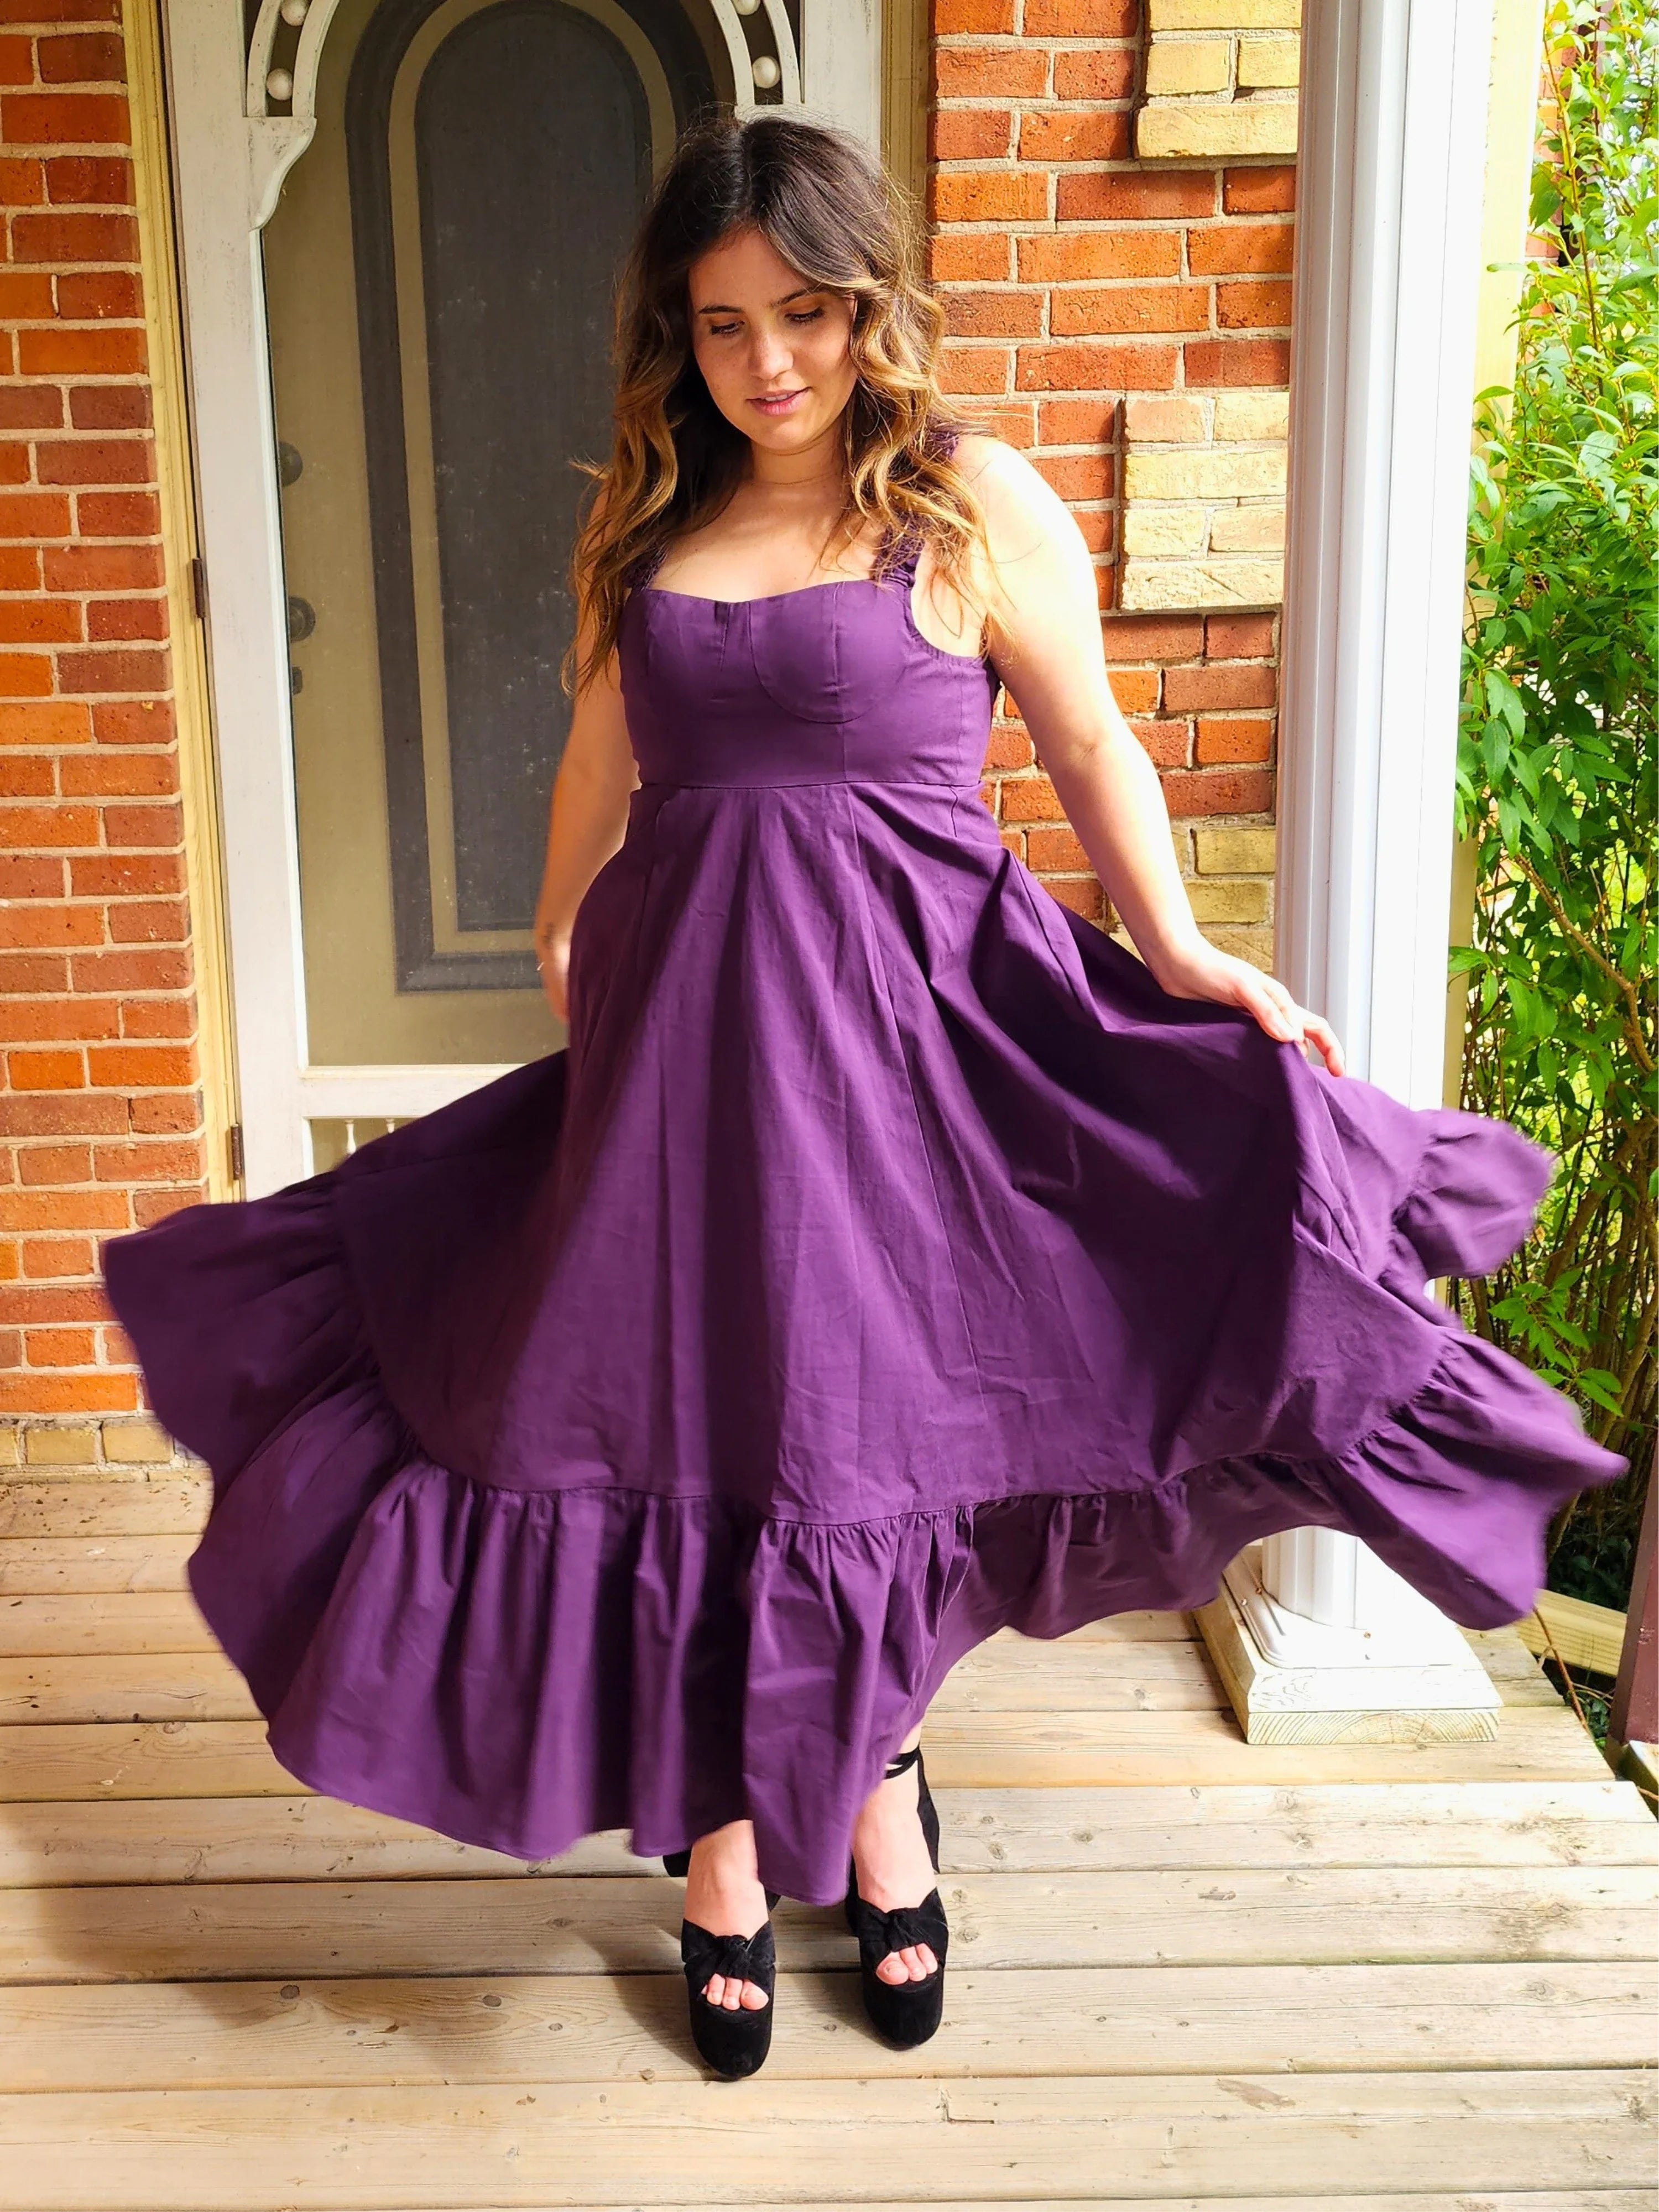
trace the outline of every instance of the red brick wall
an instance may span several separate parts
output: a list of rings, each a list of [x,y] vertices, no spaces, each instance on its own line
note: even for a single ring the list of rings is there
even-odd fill
[[[204,1170],[160,522],[119,9],[114,0],[0,0],[0,1415],[118,1413],[138,1406],[137,1378],[97,1290],[96,1247],[103,1236],[147,1223],[201,1189]]]
[[[998,399],[997,427],[1070,502],[1097,562],[1109,656],[1119,702],[1158,765],[1200,918],[1217,939],[1265,962],[1270,945],[1265,830],[1273,811],[1277,667],[1274,619],[1260,614],[1126,616],[1114,612],[1121,539],[1121,402],[1130,394],[1286,384],[1293,171],[1285,164],[1144,164],[1131,157],[1133,112],[1145,63],[1139,0],[933,0],[937,99],[931,137],[932,276],[949,308],[948,382],[953,392]],[[1000,721],[991,758],[992,797],[1007,839],[1068,905],[1100,918],[1103,896],[1016,720]],[[1258,833],[1241,842],[1191,834],[1224,823]],[[1220,854],[1250,868],[1206,866]]]

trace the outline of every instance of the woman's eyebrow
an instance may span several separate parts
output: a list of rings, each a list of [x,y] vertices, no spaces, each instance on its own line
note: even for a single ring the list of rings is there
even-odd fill
[[[816,286],[799,288],[767,304],[774,307],[784,305],[793,300],[811,295],[825,288]],[[708,303],[696,310],[696,313],[739,313],[744,311],[739,307],[719,303]]]

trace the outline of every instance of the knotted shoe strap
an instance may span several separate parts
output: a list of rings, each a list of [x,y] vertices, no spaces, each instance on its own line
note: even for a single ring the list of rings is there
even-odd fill
[[[775,1974],[775,1953],[772,1928],[769,1920],[751,1936],[715,1935],[689,1921],[681,1923],[681,1956],[688,1979],[695,1993],[701,1996],[709,1979],[715,1976],[753,1983],[772,1993]]]
[[[910,1948],[931,1948],[942,1972],[948,1948],[949,1925],[939,1893],[936,1887],[918,1906],[884,1910],[872,1906],[854,1891],[847,1902],[847,1917],[866,1964],[872,1970],[887,1956]],[[890,1985],[895,1988],[923,1986],[913,1984]]]
[[[769,2051],[775,2008],[775,1954],[770,1920],[751,1936],[715,1935],[694,1923],[681,1923],[681,1954],[687,1981],[690,2030],[697,2051],[712,2070],[729,2080],[752,2075],[763,2064]],[[758,2010],[740,2006],[730,2010],[710,2002],[704,1993],[708,1981],[717,1974],[730,1979],[751,1983],[765,1990],[769,2002]]]
[[[912,2048],[931,2039],[942,2022],[948,1923],[937,1888],[917,1907],[881,1911],[858,1896],[855,1886],[846,1905],[847,1920],[860,1945],[861,1995],[867,2017],[878,2033],[895,2048]],[[904,1948],[924,1944],[936,1954],[937,1968],[920,1982],[888,1983],[876,1971],[884,1958]]]

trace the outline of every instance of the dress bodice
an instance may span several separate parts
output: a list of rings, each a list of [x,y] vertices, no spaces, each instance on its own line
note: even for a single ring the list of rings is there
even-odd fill
[[[981,777],[999,679],[988,659],[948,651],[924,638],[915,623],[912,597],[919,547],[904,545],[884,577],[842,580],[748,600],[720,600],[658,588],[642,574],[625,603],[617,647],[628,731],[643,784],[747,787],[834,782],[976,786]]]

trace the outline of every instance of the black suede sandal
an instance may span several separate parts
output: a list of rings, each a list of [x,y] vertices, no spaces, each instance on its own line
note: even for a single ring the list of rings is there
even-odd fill
[[[851,1871],[845,1909],[848,1924],[860,1945],[861,1985],[865,2009],[875,2030],[896,2048],[912,2048],[932,2038],[940,2025],[943,2012],[944,1976],[950,1929],[937,1887],[917,1907],[880,1911],[859,1896],[855,1868]],[[888,1762],[884,1779],[896,1778],[914,1765],[918,1767],[918,1811],[933,1869],[939,1871],[939,1824],[918,1746]],[[887,1983],[878,1975],[876,1969],[890,1954],[921,1944],[932,1948],[937,1961],[935,1970],[921,1982]]]
[[[718,1936],[683,1918],[680,1933],[681,1956],[687,1983],[689,2020],[693,2041],[703,2062],[721,2077],[736,2081],[757,2072],[769,2052],[775,2001],[775,1951],[769,1917],[752,1936]],[[758,2010],[714,2005],[704,1994],[708,1981],[716,1975],[754,1984],[765,1990],[769,2002]],[[690,1852],[664,1855],[666,1872],[683,1876],[689,1872]],[[764,1891],[769,1915],[777,1903],[779,1893]]]

